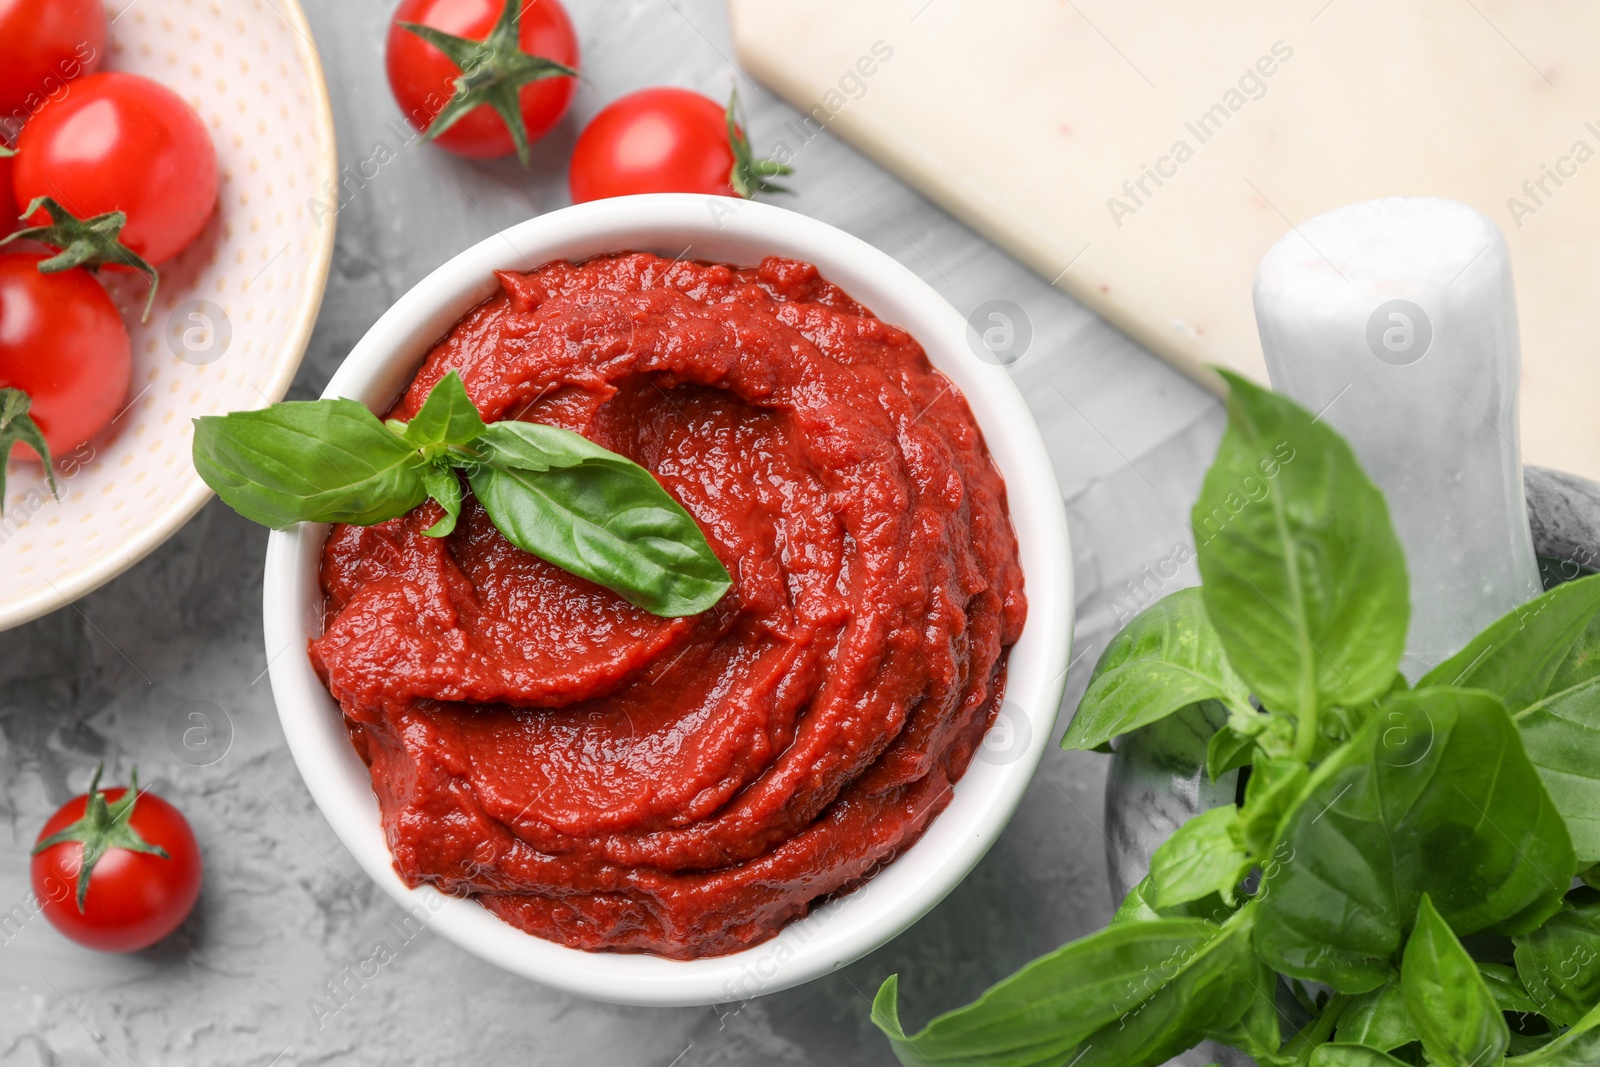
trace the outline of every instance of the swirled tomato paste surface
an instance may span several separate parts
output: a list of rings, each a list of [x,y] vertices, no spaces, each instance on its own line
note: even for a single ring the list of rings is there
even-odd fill
[[[825,897],[852,887],[914,842],[949,799],[1001,701],[1006,650],[1018,637],[1027,608],[1004,486],[962,396],[930,366],[915,338],[875,317],[806,263],[769,257],[756,270],[625,254],[499,275],[502,291],[469,313],[437,347],[390,416],[409,419],[445,372],[457,370],[485,420],[524,419],[568,428],[645,466],[698,521],[735,583],[716,608],[694,618],[659,619],[508,544],[470,499],[455,534],[439,540],[422,535],[442,514],[434,503],[375,527],[335,526],[324,548],[325,634],[310,645],[313,662],[343,709],[351,737],[369,767],[397,869],[408,882],[472,896],[513,926],[565,945],[688,958],[728,953],[767,939]]]

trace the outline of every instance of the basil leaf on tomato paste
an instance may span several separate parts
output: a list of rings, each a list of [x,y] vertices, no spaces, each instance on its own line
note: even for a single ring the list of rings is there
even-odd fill
[[[463,497],[460,481],[455,469],[445,464],[434,464],[425,469],[423,477],[428,496],[439,504],[445,512],[444,517],[423,532],[431,537],[444,537],[453,532],[461,512]]]
[[[473,448],[483,461],[494,466],[540,472],[574,466],[593,460],[631,462],[574,432],[550,425],[515,421],[503,421],[488,425],[473,443]]]
[[[450,371],[435,385],[414,417],[405,426],[402,436],[406,443],[418,449],[451,445],[465,445],[477,439],[486,428],[456,371]]]
[[[697,614],[715,604],[733,583],[692,516],[643,467],[568,430],[520,421],[484,424],[455,371],[435,385],[411,422],[384,424],[361,404],[345,399],[279,403],[266,409],[195,420],[194,463],[201,476],[227,504],[249,519],[278,528],[305,520],[370,525],[407,513],[431,496],[446,514],[424,533],[438,538],[453,533],[463,505],[459,467],[496,528],[514,545],[615,592],[640,608],[669,617]]]
[[[513,544],[565,570],[614,591],[637,606],[658,615],[672,617],[696,614],[714,605],[731,586],[731,578],[693,519],[645,469],[615,454],[605,453],[609,458],[586,459],[576,465],[540,470],[481,463],[468,467],[469,484],[495,526]]]
[[[276,529],[302,521],[335,522],[370,525],[405,514],[426,499],[423,456],[388,428],[362,404],[347,398],[278,403],[263,409],[195,419],[193,458],[198,473],[223,501],[246,518]]]

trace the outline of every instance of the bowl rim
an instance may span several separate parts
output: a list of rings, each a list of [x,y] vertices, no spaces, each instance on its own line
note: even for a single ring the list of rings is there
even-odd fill
[[[264,578],[265,641],[274,696],[290,751],[318,807],[357,862],[418,923],[507,971],[590,999],[643,1006],[687,1006],[739,1002],[814,979],[879,948],[933,908],[983,857],[1013,813],[1055,729],[1068,667],[1074,614],[1072,558],[1064,505],[1042,437],[1008,371],[973,354],[967,321],[921,278],[882,251],[817,219],[770,205],[686,194],[652,194],[580,204],[536,217],[492,235],[446,262],[395,302],[353,349],[322,395],[352,397],[382,411],[407,384],[436,340],[498,287],[492,272],[630,249],[718,262],[754,262],[767,253],[804,259],[882,318],[908,328],[965,396],[1006,481],[1029,596],[1029,617],[1009,660],[1003,723],[992,728],[946,807],[915,844],[856,890],[814,909],[770,940],[729,955],[680,962],[650,955],[581,951],[518,931],[473,901],[406,887],[394,869],[367,771],[347,738],[337,706],[311,667],[304,643],[322,626],[317,571],[327,526],[304,524],[270,534]]]
[[[182,528],[213,497],[213,491],[197,477],[163,506],[149,523],[132,536],[111,545],[92,562],[57,579],[48,580],[45,589],[0,603],[0,631],[16,627],[73,603],[131,568]],[[271,376],[258,386],[265,406],[285,396],[304,357],[324,296],[334,248],[337,219],[336,213],[316,228],[314,247],[298,306],[294,309],[280,351],[289,354],[277,363]],[[318,51],[312,42],[310,27],[298,0],[275,0],[278,12],[294,32],[294,46],[307,75],[315,138],[313,161],[319,171],[317,186],[338,181],[337,145],[331,103]]]

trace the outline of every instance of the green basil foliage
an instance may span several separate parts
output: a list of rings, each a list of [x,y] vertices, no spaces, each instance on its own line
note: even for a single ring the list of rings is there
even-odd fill
[[[1428,689],[1402,694],[1316,769],[1314,784],[1286,821],[1279,837],[1296,857],[1264,878],[1256,945],[1265,960],[1287,975],[1324,982],[1340,992],[1362,993],[1384,984],[1423,894],[1430,894],[1453,928],[1464,935],[1491,929],[1516,934],[1535,927],[1557,909],[1575,868],[1569,836],[1521,747],[1514,725],[1497,697],[1474,690]],[[1461,857],[1459,862],[1441,863],[1441,856]]]
[[[1474,1067],[1479,1064],[1501,1062],[1509,1043],[1509,1030],[1503,1015],[1467,951],[1463,948],[1449,924],[1432,905],[1430,898],[1424,893],[1417,908],[1415,925],[1404,950],[1401,974],[1403,1000],[1420,1033],[1422,1044],[1430,1061],[1452,1067]]]
[[[1600,789],[1600,575],[1560,585],[1499,620],[1411,688],[1397,673],[1409,618],[1407,569],[1384,500],[1339,435],[1290,401],[1230,376],[1229,425],[1192,516],[1202,587],[1172,594],[1134,618],[1104,652],[1062,746],[1089,751],[1199,705],[1218,728],[1206,753],[1213,778],[1244,768],[1240,802],[1198,814],[1161,846],[1107,929],[1059,948],[909,1036],[900,1025],[897,979],[884,982],[871,1014],[906,1067],[1154,1066],[1206,1039],[1229,1045],[1272,1067],[1458,1066],[1593,1067],[1600,1064],[1600,889]]]
[[[1248,688],[1229,663],[1221,641],[1207,617],[1199,589],[1188,589],[1169,595],[1138,616],[1116,635],[1102,656],[1092,686],[1092,696],[1086,696],[1066,733],[1069,747],[1090,749],[1204,699],[1220,700],[1231,714],[1247,720],[1254,717]]]
[[[530,422],[483,423],[459,376],[452,371],[439,381],[411,421],[383,423],[363,405],[346,399],[278,403],[261,410],[196,419],[193,454],[196,469],[224,502],[249,519],[278,529],[302,521],[370,525],[401,516],[432,498],[445,514],[425,533],[438,537],[452,533],[463,506],[462,474],[495,526],[515,546],[619,594],[633,604],[663,617],[693,615],[712,607],[731,586],[731,579],[693,518],[644,468],[569,431]]]
[[[1265,704],[1297,717],[1296,745],[1302,759],[1312,755],[1318,711],[1330,705],[1352,705],[1377,698],[1389,688],[1403,652],[1409,613],[1408,587],[1403,555],[1381,493],[1365,475],[1347,444],[1330,428],[1290,401],[1230,376],[1229,426],[1192,514],[1205,607],[1232,664]]]

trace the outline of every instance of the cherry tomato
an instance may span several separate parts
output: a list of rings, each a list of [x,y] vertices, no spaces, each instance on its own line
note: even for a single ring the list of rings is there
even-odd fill
[[[11,208],[14,201],[13,166],[13,157],[0,155],[0,238],[5,237],[18,228],[20,224],[17,217],[17,212]]]
[[[60,98],[69,80],[94,71],[104,53],[107,22],[101,0],[0,0],[0,129],[8,139],[14,137],[18,128],[48,101]]]
[[[169,259],[194,240],[209,218],[217,199],[218,175],[215,151],[200,117],[179,96],[160,84],[136,75],[115,72],[91,75],[78,81],[65,96],[46,105],[24,128],[18,140],[14,175],[16,203],[23,210],[38,196],[50,196],[81,219],[118,209],[128,216],[120,240],[152,264]],[[49,222],[42,209],[29,222]]]
[[[431,27],[456,37],[479,41],[487,39],[504,13],[506,0],[402,0],[395,12],[387,35],[386,70],[391,89],[403,113],[415,128],[426,131],[453,96],[461,69],[444,52],[398,24],[406,21]],[[523,3],[516,42],[522,52],[574,68],[579,64],[578,42],[567,13],[558,0],[518,0]],[[436,143],[459,156],[489,158],[507,155],[517,148],[510,129],[491,106],[484,103],[469,111],[434,139]],[[517,102],[529,142],[546,134],[565,113],[576,91],[576,79],[566,75],[529,81],[517,91]]]
[[[132,952],[152,945],[176,929],[193,908],[201,889],[202,869],[198,843],[186,819],[173,805],[150,793],[120,788],[97,791],[98,771],[88,793],[68,801],[43,825],[30,866],[33,890],[48,921],[68,938],[87,947],[110,952]],[[60,833],[65,839],[46,845],[47,840]]]
[[[642,90],[620,98],[601,110],[582,132],[575,145],[569,169],[569,184],[573,202],[583,202],[607,197],[652,192],[675,192],[735,195],[729,178],[736,158],[728,136],[724,106],[694,91],[666,87]]]
[[[104,428],[124,405],[131,377],[131,347],[128,333],[113,302],[99,282],[85,269],[77,268],[54,274],[42,274],[36,266],[45,256],[35,253],[0,254],[0,387],[17,387],[28,393],[32,402],[30,413],[44,435],[53,456],[60,457]],[[21,444],[18,454],[33,455],[33,450]]]

